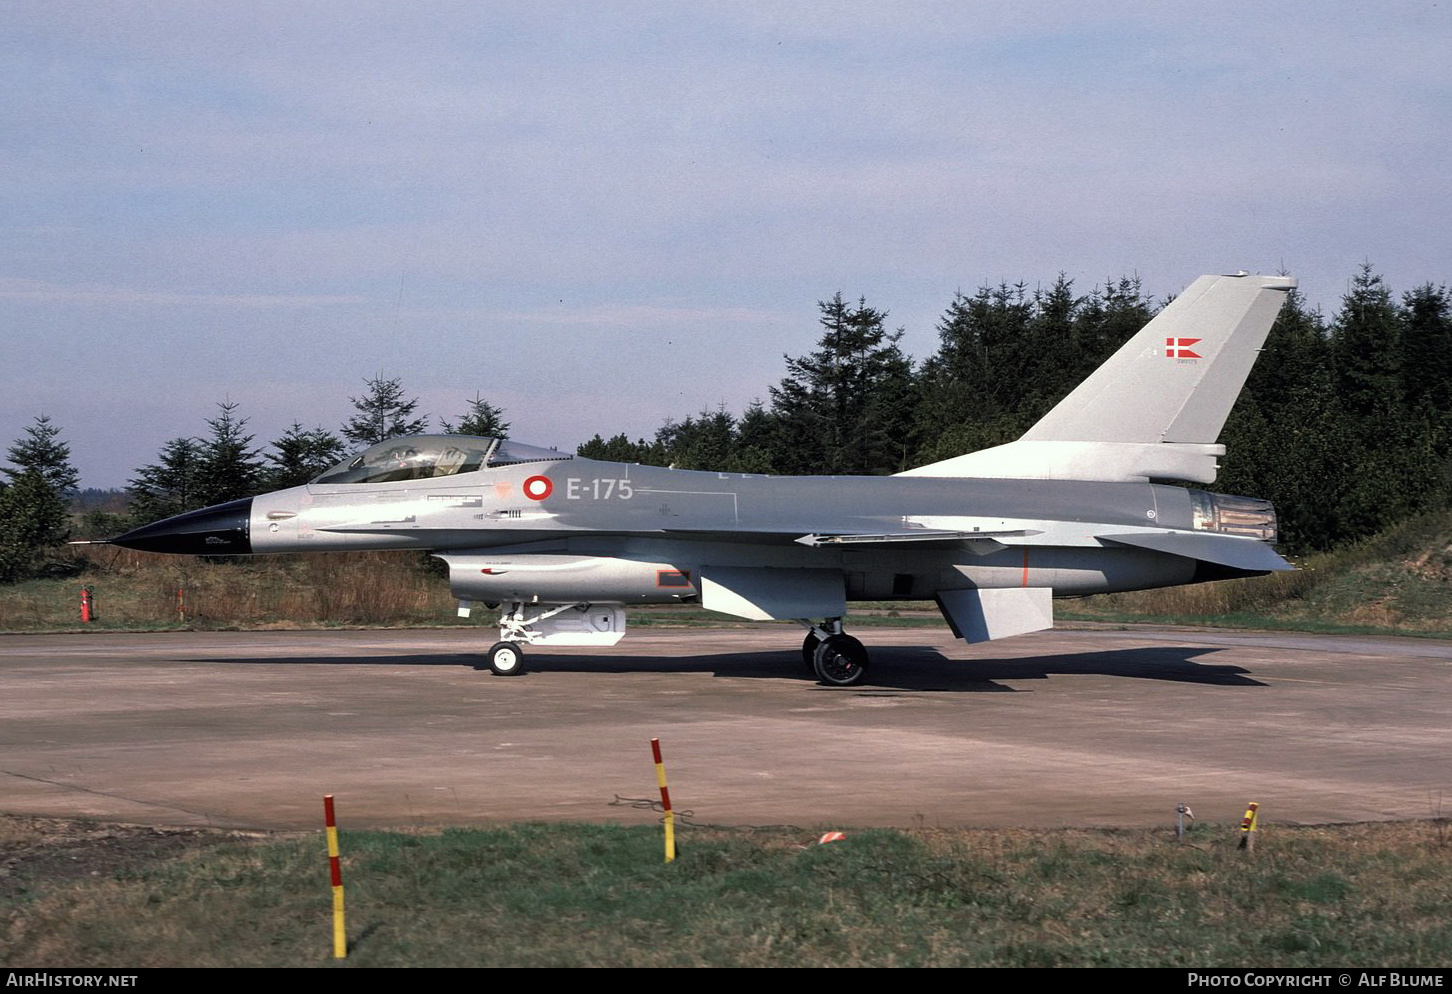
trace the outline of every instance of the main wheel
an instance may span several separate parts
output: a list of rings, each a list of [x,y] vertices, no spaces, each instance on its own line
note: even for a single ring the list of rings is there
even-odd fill
[[[867,651],[859,640],[844,634],[830,636],[818,645],[814,654],[814,670],[822,685],[843,687],[856,685],[862,681],[865,675],[868,659]]]
[[[514,676],[523,673],[525,668],[522,647],[519,643],[509,642],[498,642],[488,650],[486,657],[489,668],[496,676]]]
[[[816,650],[821,641],[815,633],[809,632],[805,638],[802,647],[802,655],[803,661],[809,673],[815,674],[815,656]]]

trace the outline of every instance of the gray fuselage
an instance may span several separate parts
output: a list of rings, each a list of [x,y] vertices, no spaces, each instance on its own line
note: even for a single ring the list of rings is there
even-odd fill
[[[1165,485],[1069,481],[876,477],[780,477],[689,471],[561,457],[480,469],[443,477],[343,483],[319,482],[253,498],[250,519],[251,550],[255,553],[418,548],[464,564],[454,577],[456,593],[483,601],[522,598],[667,602],[693,599],[701,567],[749,566],[840,570],[851,599],[930,598],[940,589],[1019,586],[1048,587],[1061,596],[1191,582],[1196,563],[1184,557],[1106,544],[1094,536],[1107,530],[1190,530],[1194,526],[1191,490]],[[1019,534],[1010,548],[992,539],[808,546],[800,540],[809,535],[905,535],[917,530]]]

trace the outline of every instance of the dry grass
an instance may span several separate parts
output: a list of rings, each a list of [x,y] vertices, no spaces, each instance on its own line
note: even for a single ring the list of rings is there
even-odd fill
[[[1267,624],[1288,627],[1341,627],[1424,634],[1452,633],[1452,514],[1442,512],[1420,516],[1352,546],[1298,560],[1299,571],[1246,579],[1092,597],[1067,604],[1063,613],[1078,617],[1157,620],[1191,623],[1208,621],[1244,625]]]
[[[361,552],[258,557],[234,560],[167,556],[107,548],[84,559],[80,575],[64,580],[42,580],[12,585],[0,593],[0,630],[40,630],[79,626],[79,592],[82,585],[92,589],[100,628],[204,627],[256,627],[290,625],[433,624],[452,617],[454,604],[445,578],[427,568],[418,553]]]

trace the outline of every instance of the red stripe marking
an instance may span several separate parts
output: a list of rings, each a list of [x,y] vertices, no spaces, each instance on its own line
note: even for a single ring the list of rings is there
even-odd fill
[[[1022,586],[1029,587],[1029,552],[1025,546],[1023,553]]]
[[[325,825],[328,827],[336,827],[333,795],[325,795],[324,801],[325,811]]]
[[[340,866],[338,857],[330,857],[330,865],[331,885],[339,888],[342,884]]]
[[[667,787],[662,787],[661,790],[663,809],[666,813],[670,813],[672,809]]]
[[[662,756],[658,737],[651,740],[654,762],[658,764],[662,763]]]

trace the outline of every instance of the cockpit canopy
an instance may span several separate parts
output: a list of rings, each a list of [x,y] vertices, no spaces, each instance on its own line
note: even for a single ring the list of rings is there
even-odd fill
[[[485,468],[532,462],[569,460],[571,455],[510,440],[458,435],[421,435],[399,437],[388,439],[342,461],[313,480],[314,484],[348,484],[393,482],[437,478],[472,472]]]

